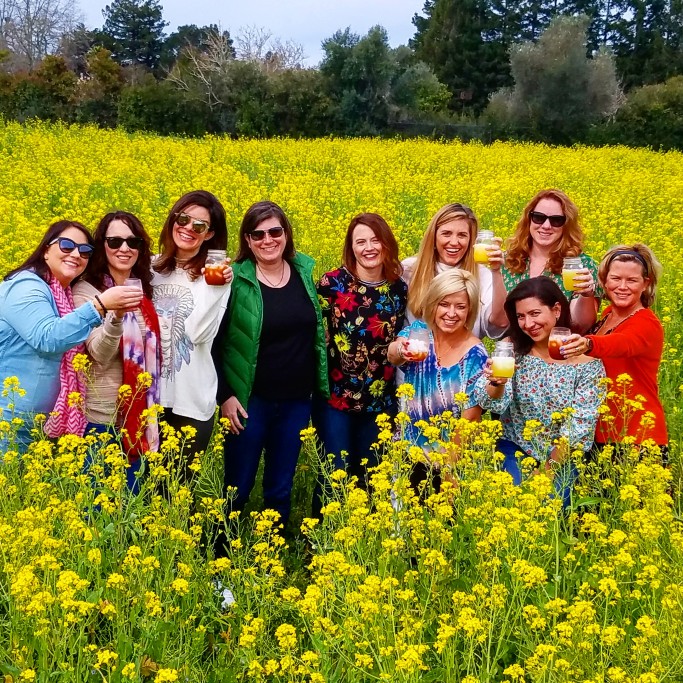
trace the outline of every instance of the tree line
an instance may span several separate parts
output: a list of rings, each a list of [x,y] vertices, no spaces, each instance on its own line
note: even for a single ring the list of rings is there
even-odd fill
[[[185,25],[168,34],[159,0],[113,0],[103,11],[103,25],[93,30],[78,22],[74,0],[4,0],[0,5],[0,115],[22,121],[33,117],[182,135],[223,134],[251,136],[391,135],[414,131],[437,136],[467,134],[485,138],[517,138],[566,144],[576,142],[646,144],[665,149],[683,147],[683,0],[426,0],[422,13],[414,16],[415,34],[408,45],[391,48],[386,31],[379,25],[360,36],[345,28],[322,42],[323,59],[316,68],[306,67],[303,47],[252,26],[233,35],[216,25]]]

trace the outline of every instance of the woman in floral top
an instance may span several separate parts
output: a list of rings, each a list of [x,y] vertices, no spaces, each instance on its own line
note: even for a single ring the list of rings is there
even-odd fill
[[[330,377],[331,398],[315,407],[313,419],[326,453],[334,454],[336,469],[348,468],[349,474],[358,476],[361,483],[365,478],[361,461],[368,458],[368,467],[376,464],[376,457],[370,446],[377,440],[378,430],[376,420],[378,413],[395,413],[394,368],[387,360],[387,348],[403,325],[407,295],[407,286],[400,277],[402,270],[398,257],[398,245],[390,227],[382,217],[373,213],[364,213],[352,218],[346,234],[341,267],[322,276],[317,286],[322,310],[327,326],[327,346]],[[319,510],[321,489],[319,485],[314,501],[314,513]],[[341,453],[346,452],[346,463]]]
[[[477,384],[475,392],[480,407],[502,414],[503,436],[496,447],[505,457],[503,468],[512,475],[517,484],[522,480],[516,453],[533,458],[548,471],[555,474],[555,486],[565,505],[569,502],[571,487],[576,475],[575,468],[568,461],[570,453],[578,448],[586,452],[592,446],[599,409],[603,396],[600,380],[606,375],[601,361],[582,356],[567,360],[555,360],[549,355],[548,342],[552,327],[569,327],[570,317],[569,302],[553,280],[545,275],[522,281],[507,297],[505,309],[510,321],[509,333],[515,348],[517,365],[513,378],[509,380],[493,377],[488,366]]]
[[[521,281],[541,275],[549,276],[554,281],[569,300],[572,319],[572,329],[578,332],[585,332],[595,323],[601,292],[596,290],[597,266],[594,260],[583,252],[584,234],[579,222],[578,208],[564,192],[556,189],[539,191],[525,207],[514,234],[508,241],[504,264],[498,276],[495,272],[494,277],[502,277],[505,288],[509,293]],[[579,257],[583,266],[575,277],[575,291],[564,290],[562,275],[564,257]],[[499,317],[500,311],[494,310],[491,315]]]

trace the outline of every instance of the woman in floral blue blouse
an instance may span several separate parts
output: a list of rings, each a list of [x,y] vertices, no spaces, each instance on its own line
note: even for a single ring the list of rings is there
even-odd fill
[[[365,468],[360,464],[365,458],[369,467],[377,463],[371,446],[377,439],[376,416],[381,413],[395,413],[394,368],[387,360],[387,348],[403,325],[407,296],[407,286],[401,278],[402,269],[398,257],[398,245],[390,227],[382,217],[373,213],[362,213],[352,219],[346,233],[341,267],[323,275],[317,286],[321,307],[327,326],[327,343],[331,398],[315,405],[313,419],[326,454],[333,454],[335,469],[347,469],[350,475],[358,476],[361,486],[365,479]],[[314,498],[314,513],[320,510],[320,485]]]
[[[489,365],[477,383],[475,394],[481,407],[501,414],[503,437],[496,448],[505,456],[503,468],[512,475],[515,483],[520,484],[521,474],[516,455],[531,457],[555,477],[555,487],[566,506],[569,502],[576,470],[568,461],[571,452],[579,448],[587,453],[593,442],[599,407],[602,401],[601,380],[605,375],[602,362],[583,355],[567,360],[554,360],[549,354],[548,343],[552,327],[570,327],[569,303],[557,284],[546,275],[521,281],[507,296],[505,308],[510,324],[509,334],[514,345],[516,357],[516,370],[511,380],[492,376]]]

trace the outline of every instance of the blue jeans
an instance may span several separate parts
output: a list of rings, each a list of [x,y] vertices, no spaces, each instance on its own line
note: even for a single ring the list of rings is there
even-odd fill
[[[377,466],[377,454],[370,446],[377,442],[378,430],[376,422],[377,412],[348,412],[334,408],[321,398],[314,404],[313,415],[313,424],[322,443],[323,459],[329,454],[333,454],[333,470],[339,469],[348,471],[349,476],[356,476],[360,487],[365,488],[367,468]],[[313,499],[313,516],[320,517],[323,492],[331,493],[324,476],[319,476]],[[361,461],[367,458],[368,462],[366,466],[361,465]],[[346,458],[341,456],[342,451],[346,452]]]
[[[567,461],[557,468],[554,475],[553,480],[556,495],[562,499],[563,508],[568,508],[571,503],[571,497],[574,484],[578,476],[578,472],[573,462]],[[523,449],[512,441],[505,439],[500,439],[497,444],[496,449],[505,456],[502,465],[502,469],[511,475],[515,485],[520,485],[522,480],[522,475],[517,458],[515,456],[515,452],[521,452],[524,458],[527,454]]]
[[[140,478],[135,475],[140,471],[142,464],[142,457],[128,460],[129,467],[125,469],[127,486],[130,492],[134,495],[138,495],[140,491]],[[116,441],[119,437],[113,425],[93,423],[89,423],[86,427],[85,435],[89,434],[91,431],[97,434],[107,433],[111,433]],[[86,457],[85,467],[87,471],[91,467],[93,456],[89,453]]]
[[[309,425],[311,413],[311,399],[277,401],[251,396],[246,409],[248,415],[244,430],[237,435],[229,434],[225,437],[224,458],[224,492],[226,496],[228,487],[237,488],[230,505],[233,511],[242,510],[246,504],[255,482],[261,455],[264,450],[263,498],[265,508],[275,510],[280,513],[280,521],[285,528],[289,519],[291,507],[291,495],[294,477],[301,447],[300,432]]]

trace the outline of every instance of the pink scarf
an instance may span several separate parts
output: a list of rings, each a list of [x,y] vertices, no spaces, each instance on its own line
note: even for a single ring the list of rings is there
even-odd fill
[[[83,436],[87,423],[82,407],[85,401],[86,387],[85,380],[73,369],[73,360],[77,353],[85,353],[85,345],[81,343],[64,353],[61,360],[59,377],[60,383],[60,390],[52,412],[45,424],[44,431],[47,436],[54,438],[67,434],[74,434],[78,436]],[[63,288],[55,277],[51,276],[49,285],[55,300],[59,316],[62,317],[74,311],[74,302],[70,287]],[[78,392],[82,398],[77,404],[69,405],[68,397],[73,392]]]

